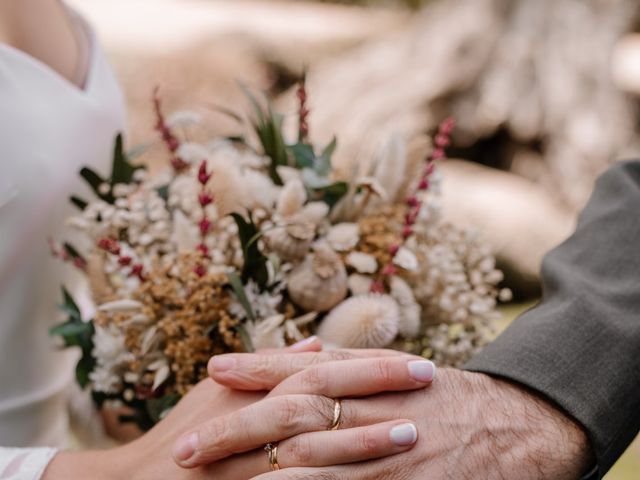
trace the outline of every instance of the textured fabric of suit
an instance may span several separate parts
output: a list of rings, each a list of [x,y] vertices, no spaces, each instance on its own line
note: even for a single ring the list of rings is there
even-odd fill
[[[554,401],[586,428],[598,462],[598,473],[592,478],[601,478],[630,444],[640,429],[640,161],[629,161],[615,165],[599,178],[589,203],[580,216],[575,234],[545,257],[542,268],[543,298],[540,304],[517,319],[502,335],[467,364],[466,369],[503,377],[525,385]]]

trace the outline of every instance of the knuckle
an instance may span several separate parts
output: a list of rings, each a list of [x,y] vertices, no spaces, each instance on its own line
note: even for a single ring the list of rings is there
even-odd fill
[[[367,430],[364,430],[357,433],[356,438],[354,442],[362,452],[371,453],[377,452],[380,448],[380,441]]]
[[[297,398],[289,396],[284,396],[279,398],[280,407],[276,409],[278,425],[284,430],[289,432],[294,431],[298,431],[301,425],[302,420],[302,416],[305,412]]]
[[[287,448],[288,455],[291,459],[286,461],[288,466],[312,466],[312,447],[308,436],[298,436],[290,439]],[[290,461],[292,465],[288,465]]]
[[[326,391],[328,386],[328,377],[325,371],[318,367],[312,367],[302,372],[300,379],[300,383],[304,391],[316,393],[321,393]]]
[[[389,359],[382,359],[374,363],[375,367],[374,373],[376,378],[385,384],[391,383],[394,379],[394,374],[392,364]]]
[[[356,357],[351,353],[346,351],[337,350],[329,352],[329,361],[342,361],[354,359]]]
[[[228,442],[229,430],[227,423],[223,416],[205,424],[199,432],[199,439],[200,449],[207,451],[216,450],[219,445],[224,445]]]

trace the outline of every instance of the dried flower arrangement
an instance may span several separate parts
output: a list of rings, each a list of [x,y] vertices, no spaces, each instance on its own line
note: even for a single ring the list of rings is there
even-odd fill
[[[78,383],[90,387],[96,403],[113,402],[132,407],[137,424],[147,429],[206,374],[206,363],[212,354],[285,346],[315,332],[331,347],[390,347],[424,355],[446,365],[459,365],[489,340],[498,301],[508,300],[509,291],[498,287],[503,279],[490,252],[475,233],[451,226],[438,219],[440,179],[435,163],[444,158],[453,127],[452,120],[444,120],[434,138],[433,148],[416,177],[408,171],[406,153],[400,148],[380,157],[370,174],[338,178],[331,161],[337,140],[319,150],[310,142],[306,86],[302,80],[297,92],[299,102],[297,142],[287,143],[282,131],[283,116],[246,90],[254,111],[251,127],[259,142],[256,147],[241,138],[217,139],[206,145],[190,142],[176,133],[199,119],[192,112],[178,112],[166,119],[156,90],[154,97],[156,128],[168,155],[167,169],[154,176],[128,159],[120,136],[116,139],[112,173],[106,180],[88,167],[79,172],[96,194],[96,200],[70,199],[82,211],[67,222],[89,242],[83,251],[68,244],[50,244],[54,254],[70,261],[86,275],[98,311],[93,319],[84,322],[72,297],[63,289],[67,321],[51,330],[69,346],[80,347],[83,354],[77,366]]]

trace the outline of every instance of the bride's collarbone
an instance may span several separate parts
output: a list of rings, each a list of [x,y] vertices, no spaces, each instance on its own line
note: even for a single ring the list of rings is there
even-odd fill
[[[68,12],[58,0],[0,0],[0,43],[6,44],[43,63],[71,82],[76,78],[79,58],[79,50],[78,39]]]

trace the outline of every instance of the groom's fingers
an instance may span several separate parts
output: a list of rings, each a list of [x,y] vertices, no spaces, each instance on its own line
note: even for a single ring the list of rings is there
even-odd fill
[[[326,352],[314,353],[297,353],[293,355],[286,353],[264,355],[256,354],[226,354],[212,357],[208,365],[208,371],[211,378],[221,385],[240,390],[270,390],[287,378],[311,366],[329,362],[362,358],[400,356],[408,357],[407,354],[389,350],[366,349],[362,350],[355,349],[351,350],[344,349]]]
[[[412,421],[400,420],[363,427],[334,431],[314,432],[300,435],[283,441],[277,444],[276,458],[278,465],[281,469],[296,467],[323,467],[360,462],[390,456],[410,450],[418,439],[418,432]],[[217,478],[247,478],[267,472],[271,469],[267,452],[260,449],[217,462],[213,468]]]
[[[425,359],[415,360],[410,357],[403,356],[387,357],[348,360],[340,362],[330,362],[310,367],[286,379],[271,391],[270,396],[293,394],[310,394],[321,395],[331,398],[340,398],[346,396],[366,396],[384,392],[403,391],[423,388],[431,384],[436,374],[436,368],[434,363]]]

